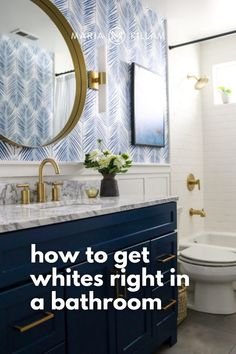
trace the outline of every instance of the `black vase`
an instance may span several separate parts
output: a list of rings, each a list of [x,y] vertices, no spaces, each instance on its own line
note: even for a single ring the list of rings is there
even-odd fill
[[[114,174],[103,174],[103,178],[101,182],[100,192],[100,196],[103,197],[117,197],[119,196],[119,192],[117,180],[115,178],[116,175]]]

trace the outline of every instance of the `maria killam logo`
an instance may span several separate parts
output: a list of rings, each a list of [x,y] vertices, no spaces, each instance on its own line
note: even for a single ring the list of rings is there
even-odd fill
[[[108,37],[109,41],[113,43],[114,44],[119,45],[123,43],[126,39],[126,34],[124,30],[117,26],[109,31],[109,33]]]
[[[84,32],[80,33],[72,32],[71,39],[74,40],[86,41],[89,40],[100,40],[107,41],[115,45],[120,45],[124,43],[127,39],[132,42],[137,40],[140,41],[154,40],[158,40],[156,33],[152,32],[146,32],[142,33],[137,31],[138,32],[133,32],[127,33],[121,28],[117,26],[118,27],[115,27],[109,31],[107,36],[100,32]]]

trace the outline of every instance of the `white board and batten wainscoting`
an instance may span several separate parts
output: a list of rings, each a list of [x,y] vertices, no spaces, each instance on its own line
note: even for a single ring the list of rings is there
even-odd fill
[[[121,174],[117,176],[119,183],[120,196],[125,197],[135,196],[140,197],[144,196],[148,197],[165,196],[171,195],[171,168],[169,164],[158,165],[156,164],[134,164],[130,170],[125,174]],[[40,162],[26,162],[0,161],[0,182],[13,183],[21,183],[30,180],[28,179],[36,180],[38,173],[38,169]],[[101,175],[97,172],[84,168],[82,163],[67,163],[59,162],[61,172],[60,176],[54,176],[54,171],[50,165],[45,167],[45,179],[66,180],[72,179],[70,180],[92,181],[101,179]]]

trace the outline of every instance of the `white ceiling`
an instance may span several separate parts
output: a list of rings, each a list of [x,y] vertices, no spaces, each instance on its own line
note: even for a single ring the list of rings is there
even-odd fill
[[[168,22],[168,29],[169,45],[175,45],[184,42],[233,30],[236,30],[236,0],[142,0],[144,7],[148,7],[154,10],[161,15],[167,18]]]

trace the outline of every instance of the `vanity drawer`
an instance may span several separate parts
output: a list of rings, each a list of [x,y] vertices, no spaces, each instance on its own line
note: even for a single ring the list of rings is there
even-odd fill
[[[162,310],[152,311],[152,319],[153,331],[155,332],[157,326],[159,326],[162,321],[166,319],[170,316],[177,313],[177,288],[175,287],[170,286],[170,282],[168,282],[162,287],[157,288],[153,290],[152,291],[152,298],[157,298],[161,299],[162,303]]]
[[[159,238],[155,239],[151,241],[151,268],[152,274],[155,274],[158,270],[162,272],[164,276],[168,274],[170,269],[173,268],[177,269],[177,233],[172,233]]]
[[[60,344],[65,340],[65,319],[63,311],[53,312],[51,310],[51,287],[44,287],[38,288],[31,283],[26,285],[3,292],[0,295],[0,340],[2,353],[7,354],[43,354],[48,352],[51,354],[50,350]],[[45,311],[35,311],[31,309],[30,304],[32,298],[41,298],[41,297],[45,299]],[[58,297],[63,297],[63,289],[58,287],[52,290],[56,290]],[[63,354],[63,349],[59,347],[54,353]]]
[[[177,341],[177,317],[175,313],[173,313],[158,325],[154,327],[154,332],[152,338],[152,353],[158,353],[157,348],[164,343],[169,344],[170,346],[174,345]],[[167,351],[168,353],[168,348]]]

